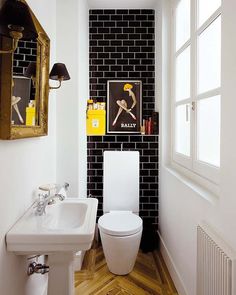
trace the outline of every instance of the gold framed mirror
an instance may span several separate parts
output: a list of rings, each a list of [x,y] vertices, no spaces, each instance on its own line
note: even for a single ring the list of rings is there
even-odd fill
[[[20,39],[16,50],[12,53],[0,54],[0,138],[9,140],[23,138],[47,135],[48,127],[48,107],[49,85],[49,66],[50,40],[43,28],[29,7],[30,14],[37,32],[37,38],[31,39]],[[13,39],[5,36],[0,36],[0,46],[1,50],[9,50],[12,46]],[[20,1],[24,3],[28,6],[25,0]]]

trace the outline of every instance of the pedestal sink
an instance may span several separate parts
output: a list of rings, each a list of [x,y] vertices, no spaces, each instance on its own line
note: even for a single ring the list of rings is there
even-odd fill
[[[74,275],[73,262],[75,253],[80,250],[86,250],[90,249],[94,236],[98,200],[93,198],[85,199],[68,199],[46,207],[46,214],[39,216],[35,215],[33,206],[21,217],[6,235],[7,250],[14,252],[18,255],[32,255],[36,254],[43,255],[48,255],[49,259],[49,268],[48,295],[70,295],[74,294]]]

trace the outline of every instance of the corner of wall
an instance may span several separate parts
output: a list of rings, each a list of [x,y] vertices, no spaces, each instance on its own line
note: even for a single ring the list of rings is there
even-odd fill
[[[87,197],[87,147],[86,122],[86,116],[87,100],[89,97],[89,9],[87,1],[79,1],[78,8],[78,32],[79,30],[78,39],[78,101],[79,99],[78,106],[78,145],[79,149],[78,160],[78,181],[79,185],[78,190],[78,197]]]

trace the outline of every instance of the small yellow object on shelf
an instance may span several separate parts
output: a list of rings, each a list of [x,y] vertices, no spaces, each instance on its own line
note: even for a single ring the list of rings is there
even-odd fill
[[[106,133],[106,111],[104,110],[87,110],[87,135],[105,135]]]
[[[35,107],[26,107],[26,126],[35,126]]]
[[[92,110],[93,108],[93,101],[94,100],[91,99],[87,100],[87,106],[88,110]]]

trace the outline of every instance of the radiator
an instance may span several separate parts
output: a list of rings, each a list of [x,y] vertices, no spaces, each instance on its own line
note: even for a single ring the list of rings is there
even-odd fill
[[[236,280],[235,265],[236,257],[235,253],[207,224],[203,223],[197,227],[197,295],[236,295]]]

